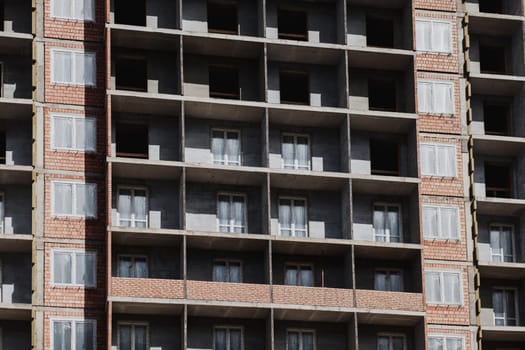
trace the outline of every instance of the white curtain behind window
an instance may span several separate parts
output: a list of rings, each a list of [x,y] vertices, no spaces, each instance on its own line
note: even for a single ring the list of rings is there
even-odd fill
[[[65,252],[54,252],[54,283],[73,283],[71,278],[72,274],[72,258],[71,253]]]
[[[385,210],[384,206],[376,206],[374,207],[373,218],[373,226],[375,234],[375,241],[380,242],[385,242],[386,240],[385,223]]]
[[[73,214],[72,205],[72,184],[66,183],[54,183],[54,201],[55,213],[61,215],[69,215]]]
[[[75,146],[72,143],[73,136],[72,135],[73,129],[73,125],[72,118],[62,117],[53,117],[53,133],[54,147],[59,148],[71,149]]]
[[[444,290],[445,302],[455,304],[459,304],[461,300],[460,289],[460,281],[458,273],[444,273]]]
[[[288,350],[300,350],[299,347],[299,342],[298,333],[296,332],[288,332],[287,336]]]
[[[432,145],[422,144],[420,148],[421,152],[421,169],[422,175],[435,175],[436,173],[435,162],[435,147]]]
[[[285,135],[284,137],[283,135],[282,153],[284,168],[288,168],[292,169],[295,167],[294,160],[294,137],[289,135]]]
[[[215,335],[214,350],[228,350],[226,346],[226,330],[224,329],[216,329],[215,331]]]
[[[458,238],[458,227],[457,208],[448,208],[442,207],[444,208],[440,208],[441,214],[441,227],[443,231],[442,234],[443,238]]]
[[[233,196],[232,203],[234,232],[241,233],[245,232],[245,202],[244,197],[240,196]]]
[[[297,139],[297,145],[296,154],[298,166],[299,169],[309,169],[309,146],[308,137],[298,136]]]
[[[303,345],[303,346],[302,350],[314,350],[314,337],[312,333],[306,332],[308,333],[303,333],[302,337]]]
[[[438,22],[433,22],[432,33],[435,51],[445,53],[451,52],[451,27],[450,23]]]
[[[93,323],[89,322],[80,322],[76,321],[76,346],[75,350],[94,350],[94,332]]]
[[[131,350],[131,326],[129,325],[120,325],[119,328],[119,350]]]
[[[238,283],[242,282],[241,281],[241,268],[239,263],[230,262],[229,265],[229,282]]]
[[[416,51],[432,51],[431,42],[432,44],[431,37],[431,21],[416,20]]]
[[[53,321],[53,343],[54,350],[71,350],[71,321]]]
[[[134,223],[135,227],[147,227],[147,199],[146,190],[136,189],[135,188],[134,193],[133,208],[135,219]]]
[[[213,281],[220,282],[226,282],[226,263],[221,261],[219,261],[214,263],[213,270]]]
[[[374,284],[374,289],[377,290],[382,291],[386,291],[386,273],[382,271],[378,271],[375,273]]]
[[[427,302],[433,303],[437,303],[441,302],[441,287],[440,274],[435,272],[427,272],[425,275],[425,290]]]
[[[119,189],[118,204],[117,208],[119,216],[119,226],[131,226],[131,189]]]
[[[241,350],[241,343],[242,339],[241,330],[235,329],[231,329],[230,332],[230,349],[228,350]]]
[[[219,164],[224,164],[225,159],[224,158],[225,151],[224,132],[215,130],[212,133],[212,138],[211,149],[214,162],[214,163]]]
[[[228,164],[233,165],[240,165],[240,145],[239,134],[236,132],[227,132],[226,149],[227,154],[228,158]]]
[[[306,204],[304,200],[294,200],[293,205],[294,203],[294,210],[293,214],[294,216],[295,236],[302,237],[306,236]]]
[[[134,327],[135,337],[135,346],[134,350],[147,350],[146,345],[147,347],[147,328],[144,326],[139,325],[135,325]]]
[[[423,206],[423,231],[425,237],[435,237],[439,235],[438,228],[438,209],[435,207]]]
[[[280,230],[280,234],[284,236],[290,236],[291,234],[291,216],[292,218],[291,209],[292,211],[291,204],[291,200],[287,199],[281,199],[279,202],[279,218]]]

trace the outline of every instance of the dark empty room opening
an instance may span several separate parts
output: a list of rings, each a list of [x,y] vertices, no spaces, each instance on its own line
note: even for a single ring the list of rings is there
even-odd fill
[[[485,103],[483,107],[484,115],[484,126],[486,134],[495,135],[509,135],[509,125],[510,113],[509,106],[504,104],[489,103]]]
[[[0,0],[0,31],[3,31],[4,29],[4,0]]]
[[[278,35],[279,39],[299,40],[304,41],[308,41],[307,22],[307,15],[305,11],[289,10],[279,10],[278,17]]]
[[[399,176],[399,148],[398,144],[392,141],[380,140],[370,140],[371,173],[375,175],[380,175]]]
[[[213,66],[209,66],[209,83],[210,97],[233,99],[240,99],[240,94],[238,72],[237,68],[233,66]]]
[[[300,72],[280,71],[280,97],[281,103],[298,104],[309,104],[309,83],[308,74],[305,72]]]
[[[384,79],[369,79],[368,84],[369,110],[373,110],[396,111],[397,107],[396,100],[396,83],[394,80]]]
[[[479,48],[480,60],[480,64],[481,72],[488,73],[504,74],[507,72],[506,61],[506,51],[504,45],[486,45],[480,44]]]
[[[147,91],[147,62],[145,59],[127,58],[121,58],[116,60],[116,88],[122,90],[143,91]]]
[[[394,48],[394,23],[392,19],[374,17],[372,16],[367,16],[366,23],[366,30],[367,46],[379,47]]]
[[[485,163],[485,175],[486,197],[495,197],[510,198],[512,194],[512,178],[511,169],[509,165],[505,164],[489,163]]]
[[[238,34],[238,17],[237,2],[214,2],[207,2],[208,30],[208,31],[213,33]]]
[[[479,0],[479,6],[480,12],[497,13],[503,13],[503,0]]]
[[[148,129],[147,125],[141,124],[136,124],[118,123],[116,127],[116,149],[117,157],[143,158],[142,159],[148,158]]]
[[[146,0],[115,0],[115,22],[119,24],[124,24],[142,26],[146,26]]]

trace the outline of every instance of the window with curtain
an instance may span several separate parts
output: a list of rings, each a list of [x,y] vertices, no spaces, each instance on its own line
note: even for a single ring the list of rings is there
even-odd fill
[[[451,53],[452,49],[451,45],[452,39],[451,31],[452,25],[450,22],[437,21],[433,20],[416,19],[416,51],[443,53]]]
[[[0,233],[5,233],[5,226],[4,222],[5,212],[5,198],[3,193],[1,191],[0,194]]]
[[[282,137],[282,150],[283,168],[288,169],[295,169],[310,170],[310,144],[308,135],[290,134],[284,134]]]
[[[240,131],[236,130],[212,129],[211,151],[214,164],[229,165],[241,165],[241,148]]]
[[[425,290],[427,303],[433,304],[456,305],[460,305],[462,302],[461,272],[433,271],[425,271]]]
[[[430,335],[428,338],[428,350],[462,350],[464,349],[463,345],[464,339],[460,337],[450,336]]]
[[[118,328],[118,350],[149,350],[148,337],[148,323],[129,323],[119,323]]]
[[[247,213],[246,196],[235,194],[228,194],[224,193],[218,195],[217,202],[217,212],[219,232],[244,233],[247,231],[246,224]]]
[[[421,174],[424,176],[451,177],[457,177],[456,164],[456,145],[452,144],[436,143],[420,143],[421,157]]]
[[[424,237],[428,239],[445,239],[459,240],[459,208],[454,206],[440,206],[426,205],[426,204],[422,206],[423,228]]]
[[[494,262],[514,262],[515,260],[514,254],[513,231],[513,227],[509,225],[501,225],[491,224],[490,227],[490,237],[491,259]]]
[[[308,264],[286,264],[285,269],[285,277],[284,284],[287,285],[297,286],[312,287],[314,286],[314,275],[313,266]]]
[[[117,208],[119,226],[126,227],[137,227],[144,228],[148,227],[148,193],[145,188],[137,187],[119,187],[118,191]]]
[[[308,330],[287,330],[286,347],[287,350],[314,350],[316,340],[314,331]]]
[[[214,335],[213,350],[244,350],[243,337],[243,332],[241,327],[214,327]]]
[[[497,326],[516,326],[518,307],[517,294],[517,290],[514,288],[494,288],[492,296],[493,308],[495,324]]]
[[[450,81],[432,81],[418,80],[418,89],[417,93],[418,97],[418,109],[419,113],[430,114],[445,114],[450,115],[454,114],[454,83]]]
[[[84,151],[95,152],[96,150],[96,118],[56,115],[52,116],[52,117],[52,148],[62,150]]]
[[[382,269],[380,270],[376,270],[374,276],[374,290],[385,291],[400,292],[404,290],[403,289],[402,272],[400,270],[386,269]]]
[[[86,21],[94,21],[95,17],[95,11],[94,0],[52,0],[51,5],[51,16],[56,18],[73,20]]]
[[[53,252],[53,284],[89,287],[96,287],[96,252],[74,251],[57,250]]]
[[[377,340],[377,350],[405,350],[405,337],[404,335],[386,334],[381,334],[383,335],[378,335]]]
[[[135,278],[148,278],[148,261],[146,256],[136,255],[118,255],[118,277]]]
[[[96,350],[96,320],[82,319],[76,320],[51,320],[53,336],[51,349],[55,350]]]
[[[51,69],[52,83],[59,84],[86,86],[94,87],[96,84],[96,53],[88,51],[84,52],[62,49],[51,49]]]
[[[373,224],[375,239],[376,242],[401,242],[401,208],[399,204],[374,204],[373,209]]]
[[[59,182],[52,182],[52,212],[54,216],[61,216],[82,217],[95,218],[97,208],[96,197],[97,185],[93,183],[60,182]]]
[[[215,260],[213,266],[213,281],[219,282],[223,282],[242,283],[242,270],[240,261],[230,260]]]
[[[279,199],[279,219],[280,235],[285,236],[304,237],[308,237],[307,214],[307,207],[305,199],[297,198],[286,198],[284,197]]]

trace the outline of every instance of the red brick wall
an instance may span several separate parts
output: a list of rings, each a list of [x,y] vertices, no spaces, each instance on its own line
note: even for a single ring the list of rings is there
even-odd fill
[[[184,298],[184,282],[180,280],[160,279],[146,278],[148,279],[113,277],[111,280],[111,296],[120,296],[142,298],[167,298],[180,299]]]
[[[310,305],[314,306],[341,307],[353,307],[354,305],[353,295],[354,291],[351,289],[323,288],[315,287],[300,287],[296,286],[274,285],[273,288],[273,302],[279,304]]]
[[[457,8],[457,0],[414,0],[413,3],[413,7],[417,9],[425,9],[429,10],[442,11],[455,12]]]
[[[270,303],[270,286],[261,284],[233,283],[227,283],[203,281],[187,281],[187,298],[195,300],[231,301],[257,303]]]
[[[389,292],[370,290],[356,290],[356,300],[358,308],[375,309],[400,310],[409,311],[417,311],[421,312],[424,311],[423,297],[422,293],[409,293]]]

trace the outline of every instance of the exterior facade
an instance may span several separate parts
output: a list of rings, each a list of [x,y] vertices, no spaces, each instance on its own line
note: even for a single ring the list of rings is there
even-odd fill
[[[245,350],[432,350],[525,349],[525,119],[524,3],[520,0],[334,0],[312,1],[249,0],[2,0],[0,12],[0,349]]]

